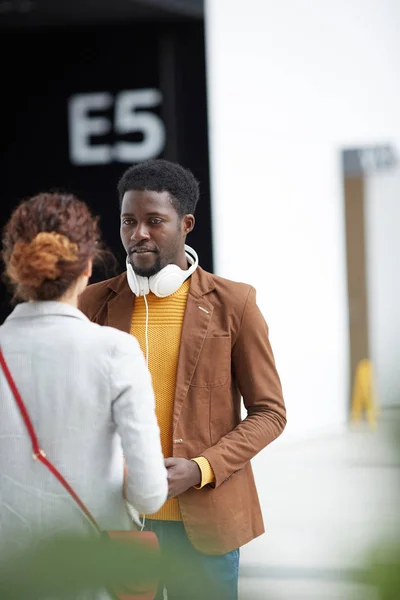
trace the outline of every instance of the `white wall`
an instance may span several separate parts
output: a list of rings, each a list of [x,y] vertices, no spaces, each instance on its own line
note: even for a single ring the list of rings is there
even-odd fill
[[[348,321],[345,267],[344,215],[340,153],[343,147],[400,142],[400,2],[395,0],[207,0],[206,16],[214,244],[217,274],[251,283],[258,289],[259,304],[268,322],[288,408],[288,425],[284,439],[321,433],[339,428],[346,422],[348,395]]]
[[[370,332],[371,350],[380,405],[400,405],[400,208],[400,168],[391,170],[377,173],[366,180],[366,235],[368,255],[368,285]]]

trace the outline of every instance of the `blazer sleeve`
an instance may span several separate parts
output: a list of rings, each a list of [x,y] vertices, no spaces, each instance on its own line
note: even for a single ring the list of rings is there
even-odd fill
[[[140,513],[150,514],[159,510],[167,498],[168,488],[167,477],[161,445],[159,428],[155,412],[155,401],[150,374],[146,366],[144,357],[137,340],[128,334],[119,333],[118,345],[114,349],[111,359],[110,379],[112,402],[113,417],[120,435],[127,470],[126,491],[126,500]]]
[[[252,458],[281,434],[286,424],[286,412],[281,385],[268,335],[268,327],[256,303],[256,292],[254,288],[250,288],[243,312],[238,334],[233,346],[231,358],[233,373],[247,411],[247,417],[215,445],[201,454],[208,460],[215,474],[215,488],[220,485],[242,469]]]

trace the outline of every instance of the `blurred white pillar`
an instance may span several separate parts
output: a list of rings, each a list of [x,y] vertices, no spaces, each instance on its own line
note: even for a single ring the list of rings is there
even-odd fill
[[[310,0],[206,0],[206,18],[214,251],[216,272],[223,276],[251,283],[257,288],[259,304],[268,322],[288,407],[286,439],[335,431],[344,426],[348,414],[348,310],[347,303],[343,196],[340,154],[343,147],[400,142],[400,3],[396,0],[342,0],[319,2]]]

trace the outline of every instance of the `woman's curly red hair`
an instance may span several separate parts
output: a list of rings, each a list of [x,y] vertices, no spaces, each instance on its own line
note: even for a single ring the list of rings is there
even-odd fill
[[[42,193],[20,203],[13,212],[4,230],[2,256],[5,266],[5,273],[15,292],[15,297],[21,300],[58,300],[87,268],[90,260],[94,260],[99,252],[98,244],[100,235],[97,218],[92,215],[87,205],[72,194],[56,193]]]

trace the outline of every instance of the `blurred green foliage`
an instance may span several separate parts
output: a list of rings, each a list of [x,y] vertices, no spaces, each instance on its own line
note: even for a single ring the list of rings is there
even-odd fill
[[[79,593],[86,590],[96,590],[101,588],[118,589],[126,585],[144,589],[155,578],[163,578],[163,573],[168,571],[168,576],[177,582],[177,589],[203,589],[206,598],[212,595],[211,585],[203,577],[200,581],[195,565],[177,549],[163,556],[162,560],[157,552],[138,543],[128,543],[118,540],[103,540],[99,538],[86,538],[75,535],[57,535],[26,548],[18,554],[13,554],[12,559],[0,567],[0,600],[31,600],[35,598],[74,598]]]
[[[122,541],[107,541],[96,538],[87,538],[76,535],[57,535],[29,546],[17,555],[13,554],[8,561],[0,566],[0,600],[26,600],[52,598],[74,598],[82,591],[102,588],[117,589],[125,585],[146,586],[154,577],[164,579],[163,573],[168,573],[168,578],[176,581],[176,589],[202,589],[203,598],[218,597],[218,591],[196,571],[196,566],[178,549],[172,550],[161,558],[154,550],[143,546],[140,542],[128,544]],[[400,600],[400,530],[392,532],[394,541],[383,540],[368,552],[365,561],[365,569],[360,582],[372,586],[377,590],[380,600]],[[400,456],[400,430],[397,426],[392,432],[395,438],[394,455]],[[348,581],[348,573],[343,572],[343,579]],[[1,546],[5,547],[5,540],[0,540]]]
[[[379,600],[400,600],[400,539],[398,543],[393,543],[384,541],[371,551],[369,558],[366,564],[365,577],[365,583],[375,588],[379,593]]]
[[[35,598],[73,598],[85,590],[94,590],[102,588],[117,589],[124,585],[144,586],[156,576],[161,577],[165,570],[172,576],[182,590],[201,588],[206,599],[216,593],[212,590],[209,581],[198,580],[199,576],[194,565],[179,554],[170,553],[161,560],[158,554],[140,544],[129,544],[119,541],[105,541],[70,535],[63,535],[47,539],[23,551],[0,569],[0,600],[31,600]],[[379,593],[380,600],[400,600],[400,544],[390,544],[383,542],[370,552],[366,565],[363,583],[374,587]]]

